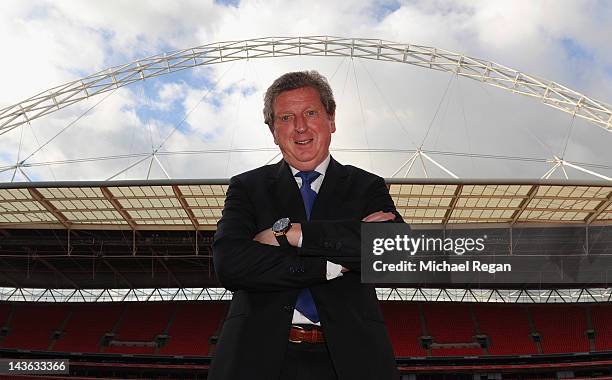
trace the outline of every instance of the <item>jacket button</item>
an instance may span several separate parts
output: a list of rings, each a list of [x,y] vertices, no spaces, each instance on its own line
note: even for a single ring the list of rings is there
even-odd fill
[[[342,243],[341,242],[337,242],[335,246],[336,251],[337,250],[340,250],[342,246]]]
[[[289,305],[284,305],[283,308],[284,311],[288,312],[292,312],[294,308],[293,306]]]
[[[293,273],[291,274],[295,273],[295,268],[294,266],[290,266],[289,269],[290,273]]]
[[[331,248],[331,246],[330,242],[326,241],[324,243],[324,248]]]

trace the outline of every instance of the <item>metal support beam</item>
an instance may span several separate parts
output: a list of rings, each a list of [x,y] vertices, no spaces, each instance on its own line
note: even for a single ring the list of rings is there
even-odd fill
[[[66,229],[71,230],[71,222],[47,199],[35,188],[28,188],[28,191],[34,200],[36,200],[40,205],[54,216]]]
[[[149,153],[148,155],[125,168],[120,171],[116,173],[112,176],[106,179],[107,181],[111,181],[112,180],[116,177],[124,173],[125,172],[141,163],[147,159],[151,156]]]
[[[566,180],[569,178],[565,169],[566,166],[590,175],[609,181],[612,181],[612,177],[609,177],[591,170],[587,169],[558,157],[554,156],[552,160],[548,161],[556,163],[540,178],[545,179],[549,179],[552,174],[560,167],[563,172],[564,176]]]
[[[456,189],[446,212],[443,219],[442,223],[445,227],[447,225],[454,210],[463,189],[463,184],[459,185],[458,185]]]
[[[562,165],[564,165],[575,169],[583,172],[597,177],[608,181],[612,181],[612,177],[609,177],[596,172],[588,169],[582,168],[582,167],[564,160]]]
[[[170,175],[168,173],[164,167],[161,162],[158,158],[156,154],[153,154],[153,157],[158,164],[161,169],[166,177],[167,179],[171,179]]]
[[[439,163],[426,153],[420,147],[390,176],[395,177],[402,169],[408,165],[408,167],[404,175],[406,179],[417,159],[419,159],[425,178],[430,178],[425,164],[424,158],[430,162],[450,176],[456,179],[460,178],[451,171]]]
[[[441,164],[436,161],[424,152],[422,150],[419,154],[423,157],[428,160],[447,174],[452,177],[456,179],[460,178],[452,172]],[[424,167],[424,162],[423,165]]]
[[[199,223],[192,210],[189,206],[183,194],[177,185],[173,185],[172,188],[174,193],[186,214],[187,214],[196,231],[200,228]]]
[[[406,165],[410,164],[404,176],[406,178],[412,166],[412,164],[416,158],[417,156],[417,152],[414,153],[412,155],[391,175],[391,177],[395,177]]]
[[[534,198],[537,193],[539,186],[537,185],[533,185],[523,200],[519,205],[519,207],[512,216],[510,225],[514,225],[518,220],[527,207]]]
[[[600,203],[591,214],[589,214],[585,220],[585,222],[588,226],[590,224],[600,216],[612,203],[612,191],[610,191],[610,192],[605,200]]]
[[[119,201],[115,198],[111,191],[106,187],[100,187],[100,189],[105,198],[112,204],[115,209],[123,218],[132,229],[133,230],[137,230],[137,225],[126,210],[122,206]]]

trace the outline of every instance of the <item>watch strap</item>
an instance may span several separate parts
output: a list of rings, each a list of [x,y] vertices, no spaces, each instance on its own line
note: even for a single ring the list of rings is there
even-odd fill
[[[290,245],[285,233],[281,234],[275,234],[275,236],[278,242],[280,247],[289,247]]]

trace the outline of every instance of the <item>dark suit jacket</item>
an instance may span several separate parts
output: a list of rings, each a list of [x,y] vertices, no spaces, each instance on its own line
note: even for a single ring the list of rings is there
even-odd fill
[[[360,219],[376,211],[394,211],[401,222],[383,179],[353,166],[342,166],[332,158],[312,210],[310,222],[306,222],[304,206],[298,187],[288,165],[283,161],[235,176],[230,181],[222,217],[218,223],[213,246],[214,263],[218,278],[223,286],[235,292],[221,332],[208,379],[278,379],[288,342],[288,336],[297,295],[303,287],[310,288],[318,310],[329,351],[339,379],[369,379],[382,380],[399,378],[393,352],[373,286],[360,283]],[[302,222],[303,248],[284,248],[262,244],[252,240],[257,233],[272,226],[275,221],[286,216],[294,222]],[[328,260],[352,269],[337,279],[326,281],[326,264]]]

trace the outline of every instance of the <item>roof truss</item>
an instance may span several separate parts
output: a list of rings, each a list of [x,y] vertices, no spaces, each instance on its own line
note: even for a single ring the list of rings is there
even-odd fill
[[[610,302],[612,290],[608,288],[545,289],[458,289],[436,288],[376,288],[378,299],[382,301],[449,302],[525,303],[529,304],[548,303],[601,303]],[[230,301],[233,293],[223,288],[183,288],[119,289],[44,289],[22,288],[0,288],[0,301],[51,302],[110,302],[137,301],[187,301],[191,300],[212,301]]]

